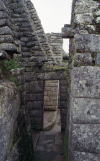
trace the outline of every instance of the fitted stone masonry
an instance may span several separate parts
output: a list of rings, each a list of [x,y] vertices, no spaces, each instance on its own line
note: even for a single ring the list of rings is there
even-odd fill
[[[100,78],[99,74],[100,70],[100,63],[99,59],[100,51],[100,20],[100,2],[95,0],[73,0],[72,11],[71,25],[66,24],[62,30],[62,34],[63,38],[70,38],[69,53],[69,63],[71,83],[71,90],[70,95],[68,101],[68,105],[69,107],[67,113],[68,113],[67,118],[68,127],[66,128],[67,132],[68,142],[68,150],[69,148],[68,159],[70,161],[88,161],[93,160],[100,161],[100,140],[99,136],[100,130],[99,128],[100,124],[99,119],[99,115],[100,89],[99,90],[100,84]]]
[[[100,161],[100,106],[99,108],[100,102],[100,2],[97,0],[73,0],[72,7],[71,24],[65,24],[62,33],[51,33],[45,34],[35,8],[30,0],[0,0],[0,99],[0,157],[1,161],[18,161],[21,154],[19,156],[18,146],[20,142],[21,133],[25,127],[29,133],[29,138],[31,138],[31,129],[42,131],[43,129],[43,118],[44,110],[57,110],[58,106],[58,93],[60,93],[60,105],[61,127],[61,131],[66,130],[67,136],[68,161],[88,161],[93,160]],[[62,66],[62,38],[70,38],[69,51],[69,62],[66,61]],[[17,56],[19,56],[16,63],[21,67],[16,69],[6,70],[6,65],[11,61],[15,61]],[[28,160],[32,153],[30,152],[26,160]],[[18,86],[19,92],[15,85],[16,84]],[[12,142],[13,137],[16,139]],[[11,81],[15,81],[14,85]]]
[[[59,80],[47,80],[49,81],[45,81],[44,96],[44,110],[52,110],[57,111],[58,107],[58,101],[59,87]]]

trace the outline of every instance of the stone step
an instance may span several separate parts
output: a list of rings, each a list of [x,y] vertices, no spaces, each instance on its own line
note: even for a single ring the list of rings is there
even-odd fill
[[[57,115],[57,111],[44,111],[44,116],[43,129],[45,131],[49,130],[54,126],[56,119]]]
[[[34,151],[35,156],[34,160],[37,161],[37,160],[44,161],[64,161],[63,149],[63,145],[64,133],[62,132],[54,132],[48,131],[44,132],[46,131],[41,131],[40,136],[38,140],[35,152]]]

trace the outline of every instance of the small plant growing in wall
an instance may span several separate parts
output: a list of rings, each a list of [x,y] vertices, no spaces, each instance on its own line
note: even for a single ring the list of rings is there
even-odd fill
[[[19,90],[20,90],[20,87],[18,81],[16,77],[13,76],[15,75],[13,75],[8,71],[12,70],[10,69],[21,68],[19,64],[18,66],[19,59],[18,61],[19,56],[17,56],[17,57],[13,59],[9,58],[7,62],[6,59],[4,62],[7,76],[10,80],[14,82]]]
[[[6,66],[6,70],[12,70],[10,69],[20,68],[20,65],[18,65],[19,60],[17,59],[20,57],[16,57],[14,60],[10,58],[9,57],[8,61],[5,61]]]
[[[19,90],[20,90],[20,87],[17,79],[12,75],[10,76],[10,80],[14,82]]]

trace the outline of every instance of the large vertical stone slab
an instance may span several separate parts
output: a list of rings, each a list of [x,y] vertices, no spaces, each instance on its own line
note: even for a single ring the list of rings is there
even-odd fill
[[[80,97],[95,98],[100,98],[100,67],[86,66],[81,66],[83,67],[79,67],[73,68],[71,75],[72,75],[71,78],[72,83],[71,88],[71,92],[74,98],[75,97]]]
[[[77,67],[72,69],[71,74],[71,87],[70,102],[70,106],[69,121],[70,119],[69,126],[69,155],[70,161],[89,160],[94,160],[99,161],[100,159],[100,67],[84,66],[80,67]]]
[[[17,119],[18,114],[20,107],[20,102],[19,93],[17,88],[15,84],[16,83],[11,82],[7,80],[3,81],[0,81],[0,155],[1,159],[0,161],[4,161],[2,160],[2,156],[4,157],[8,157],[10,153],[11,155],[12,153],[12,151],[9,151],[12,149],[13,151],[14,146],[12,146],[10,141],[13,136],[14,130],[15,127],[16,129],[16,125],[15,123]],[[18,156],[16,152],[15,152],[17,156]],[[17,149],[14,150],[17,151]]]

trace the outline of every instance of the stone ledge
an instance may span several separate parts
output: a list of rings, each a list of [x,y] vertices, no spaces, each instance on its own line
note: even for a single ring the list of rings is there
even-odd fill
[[[57,114],[57,111],[52,112],[54,111],[49,112],[51,111],[47,112],[49,111],[44,111],[44,117],[43,128],[44,132],[46,129],[47,131],[52,128],[52,127],[55,123]]]

